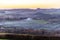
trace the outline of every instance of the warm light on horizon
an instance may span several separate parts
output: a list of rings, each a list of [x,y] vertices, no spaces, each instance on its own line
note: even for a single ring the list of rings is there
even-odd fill
[[[0,0],[0,8],[3,8],[1,9],[6,8],[60,8],[60,0]]]

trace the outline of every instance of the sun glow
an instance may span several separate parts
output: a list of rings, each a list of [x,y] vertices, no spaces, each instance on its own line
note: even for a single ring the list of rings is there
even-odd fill
[[[0,8],[60,8],[60,0],[0,0]]]

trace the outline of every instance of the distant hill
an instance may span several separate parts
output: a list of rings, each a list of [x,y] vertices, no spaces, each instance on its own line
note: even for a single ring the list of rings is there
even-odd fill
[[[3,10],[0,10],[0,20],[3,19],[3,20],[5,19],[9,20],[7,19],[12,20],[19,20],[27,18],[39,19],[48,20],[52,19],[56,19],[60,20],[60,9],[42,9],[39,8],[35,9],[9,9],[5,10],[7,9]]]

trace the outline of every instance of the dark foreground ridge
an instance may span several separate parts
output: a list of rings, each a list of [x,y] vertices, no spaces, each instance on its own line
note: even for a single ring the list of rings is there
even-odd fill
[[[39,36],[35,35],[23,34],[19,34],[7,33],[1,33],[0,38],[4,39],[13,40],[59,40],[60,38],[59,36]]]

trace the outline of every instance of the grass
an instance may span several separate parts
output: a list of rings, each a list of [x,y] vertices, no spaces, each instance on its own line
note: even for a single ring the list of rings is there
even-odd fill
[[[7,39],[0,39],[1,40],[9,40]]]

